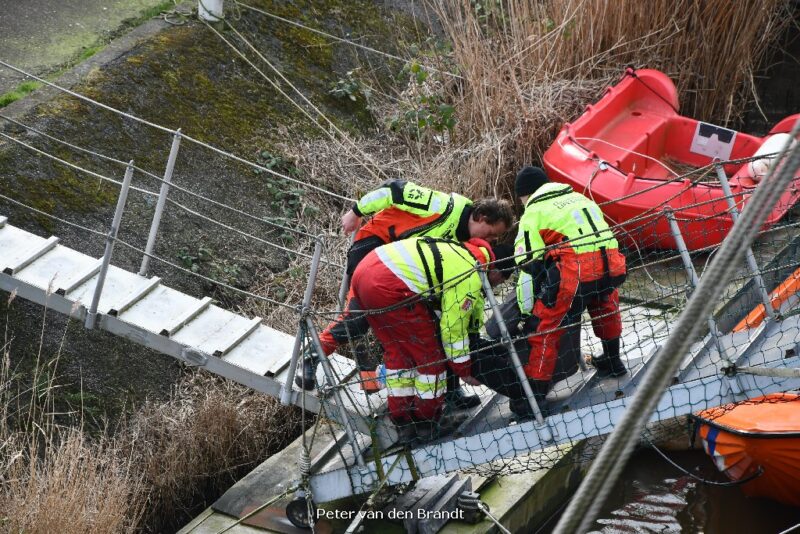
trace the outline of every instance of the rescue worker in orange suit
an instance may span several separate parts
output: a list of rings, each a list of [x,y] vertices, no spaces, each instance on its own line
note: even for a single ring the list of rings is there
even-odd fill
[[[628,372],[620,358],[621,323],[618,288],[626,279],[626,260],[598,205],[568,185],[550,182],[543,170],[537,167],[525,167],[516,176],[515,193],[524,206],[514,246],[514,254],[521,272],[517,284],[517,302],[525,323],[522,330],[528,335],[530,353],[524,369],[538,402],[543,403],[551,382],[558,355],[559,342],[565,326],[579,321],[584,310],[588,310],[595,335],[601,340],[603,356],[592,360],[599,376],[621,376]],[[530,416],[530,407],[524,398],[511,398],[511,409],[519,416]]]
[[[491,264],[488,274],[490,284],[495,285],[503,281],[506,275],[493,262],[509,262],[513,249],[507,245],[490,246],[485,240],[474,238],[462,243],[449,240],[422,237],[398,241],[380,247],[369,253],[359,264],[352,279],[353,300],[357,300],[363,310],[386,310],[366,315],[366,320],[383,346],[390,419],[397,425],[403,442],[416,438],[424,440],[437,436],[439,418],[445,401],[448,369],[473,386],[479,383],[471,376],[470,337],[477,334],[484,322],[484,296],[482,282],[475,263]]]
[[[474,237],[491,241],[506,233],[513,225],[514,217],[511,205],[505,201],[489,198],[473,202],[464,196],[454,193],[448,194],[423,187],[407,181],[396,180],[387,182],[377,189],[363,196],[342,218],[342,227],[346,234],[357,230],[356,239],[348,251],[346,273],[351,277],[362,259],[371,251],[384,244],[416,236],[425,236],[463,241]],[[360,304],[356,301],[348,303],[349,314],[346,322],[341,317],[329,325],[319,336],[326,356],[335,351],[337,346],[366,334],[369,327],[368,322],[358,315]],[[451,374],[447,399],[454,407],[463,409],[476,406],[480,402],[477,397],[465,395],[458,385],[457,377]],[[308,355],[304,360],[302,375],[295,378],[296,385],[309,390],[314,388],[317,360],[313,355]],[[368,391],[377,391],[374,369],[361,368],[362,387]],[[359,228],[363,216],[373,216],[363,227]],[[351,291],[347,301],[353,300]]]

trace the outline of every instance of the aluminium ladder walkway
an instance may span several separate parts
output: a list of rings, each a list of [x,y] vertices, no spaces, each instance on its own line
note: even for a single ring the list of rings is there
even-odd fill
[[[280,397],[287,378],[295,337],[264,325],[260,318],[247,318],[215,306],[209,297],[197,299],[164,285],[158,277],[144,277],[113,266],[109,269],[98,306],[99,328],[180,360],[188,365],[200,367],[276,398]],[[62,245],[57,237],[44,238],[10,225],[6,216],[0,216],[0,288],[83,322],[95,290],[102,261]],[[370,402],[357,384],[349,383],[344,403],[356,431],[362,435],[358,442],[367,441],[371,430],[362,414],[371,412]],[[289,402],[316,413],[322,408],[316,392],[302,393],[295,390]],[[356,372],[353,361],[335,354],[330,359],[334,372],[345,381]],[[377,434],[391,441],[393,430],[377,419]],[[337,416],[328,409],[328,416]],[[325,403],[335,403],[331,397]]]
[[[569,404],[569,411],[549,415],[542,428],[533,421],[511,424],[505,401],[487,394],[488,399],[457,435],[398,454],[388,454],[379,460],[382,467],[376,467],[374,460],[358,466],[352,457],[368,447],[372,436],[391,441],[393,430],[379,418],[363,417],[371,412],[370,402],[355,383],[348,383],[344,406],[358,434],[355,450],[345,450],[347,465],[340,464],[340,457],[315,469],[310,482],[316,502],[322,503],[374,490],[385,472],[390,486],[429,476],[442,475],[607,433],[622,415],[640,375],[658,346],[653,339],[625,351],[633,375],[619,379],[598,380],[584,370],[574,388],[567,380],[553,392]],[[259,318],[248,319],[215,306],[208,297],[197,299],[163,285],[157,277],[148,278],[111,266],[98,310],[99,328],[238,382],[274,397],[280,397],[286,378],[295,337],[264,326]],[[76,319],[84,319],[97,282],[101,261],[59,244],[57,237],[43,238],[7,224],[7,218],[0,215],[0,288]],[[667,419],[741,398],[800,387],[800,378],[775,379],[742,374],[731,379],[719,376],[715,364],[720,359],[706,339],[699,341],[692,353],[697,357],[665,395],[652,421]],[[736,365],[800,366],[800,314],[778,322],[769,322],[745,341],[741,334],[727,335],[725,345],[736,351]],[[322,403],[315,393],[293,392],[291,403],[319,413]],[[344,381],[356,373],[351,360],[333,354],[331,364]],[[335,401],[327,397],[326,406]]]

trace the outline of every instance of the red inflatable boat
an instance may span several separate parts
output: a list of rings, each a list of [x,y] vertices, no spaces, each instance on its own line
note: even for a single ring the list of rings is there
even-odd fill
[[[551,179],[572,185],[575,190],[590,196],[600,204],[610,223],[623,225],[618,234],[626,241],[647,248],[674,249],[676,245],[663,211],[667,206],[673,210],[688,248],[694,250],[719,244],[729,232],[732,222],[720,183],[713,168],[705,168],[717,160],[724,162],[752,158],[748,161],[724,163],[724,168],[737,204],[742,209],[775,156],[790,140],[789,134],[800,114],[789,116],[778,123],[766,137],[757,137],[688,118],[680,115],[676,88],[670,79],[660,71],[627,69],[621,81],[609,89],[596,104],[587,106],[585,113],[572,123],[564,126],[542,160]],[[796,177],[766,221],[765,228],[775,224],[800,198],[800,177]]]

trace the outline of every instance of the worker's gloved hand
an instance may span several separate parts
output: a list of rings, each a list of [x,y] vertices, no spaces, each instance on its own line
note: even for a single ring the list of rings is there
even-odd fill
[[[555,306],[560,286],[561,278],[559,269],[555,264],[551,264],[545,271],[539,293],[537,296],[547,308],[551,308]]]
[[[361,219],[362,218],[355,214],[351,208],[346,214],[342,216],[341,220],[343,232],[346,234],[349,234],[359,229]]]
[[[466,377],[461,378],[463,382],[469,385],[473,386],[477,386],[481,385],[481,383],[477,378],[470,376]]]

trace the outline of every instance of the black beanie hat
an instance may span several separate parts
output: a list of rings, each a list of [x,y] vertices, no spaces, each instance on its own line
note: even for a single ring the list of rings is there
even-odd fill
[[[502,243],[493,245],[492,247],[495,258],[495,262],[492,267],[496,269],[503,275],[504,278],[508,278],[513,272],[516,267],[516,264],[514,256],[514,249],[512,245]]]
[[[515,185],[515,193],[516,197],[531,195],[543,185],[549,182],[544,170],[538,167],[527,166],[520,170],[516,176]]]

